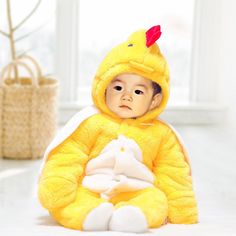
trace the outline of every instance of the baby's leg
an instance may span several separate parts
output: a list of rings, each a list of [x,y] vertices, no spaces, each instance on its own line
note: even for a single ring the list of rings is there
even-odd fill
[[[110,230],[118,231],[133,232],[145,232],[149,228],[155,228],[160,226],[165,223],[167,216],[168,212],[168,208],[167,199],[164,193],[157,188],[151,187],[146,189],[135,192],[125,193],[120,194],[112,199],[111,201],[115,206],[116,210],[114,212],[110,222]]]
[[[54,210],[50,212],[52,216],[56,219],[56,221],[66,227],[74,229],[83,230],[108,230],[108,224],[113,211],[113,204],[109,203],[105,199],[100,198],[100,194],[94,193],[87,189],[81,186],[78,189],[76,198],[74,202],[65,207]]]

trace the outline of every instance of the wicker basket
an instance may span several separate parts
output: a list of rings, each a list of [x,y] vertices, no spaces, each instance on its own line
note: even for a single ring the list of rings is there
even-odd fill
[[[24,56],[4,67],[1,74],[0,81],[0,157],[11,159],[36,159],[42,157],[46,148],[56,133],[57,125],[57,108],[58,86],[58,81],[52,78],[46,78],[42,76],[40,67],[32,57],[28,56]],[[29,73],[30,77],[22,77],[18,80],[11,78],[12,70],[13,72],[15,66],[24,68]],[[25,61],[26,60],[30,61],[34,68],[30,67]]]

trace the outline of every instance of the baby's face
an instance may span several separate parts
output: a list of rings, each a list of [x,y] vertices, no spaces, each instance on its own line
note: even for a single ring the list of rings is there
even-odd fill
[[[134,74],[120,74],[111,81],[107,88],[106,93],[106,104],[110,110],[116,114],[121,118],[135,118],[143,115],[154,107],[153,100],[153,90],[152,81],[138,75]]]

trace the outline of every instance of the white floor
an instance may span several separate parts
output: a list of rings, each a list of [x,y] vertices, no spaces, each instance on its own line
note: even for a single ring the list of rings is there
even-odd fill
[[[236,235],[236,132],[223,127],[209,126],[178,126],[177,129],[185,142],[187,148],[191,157],[192,168],[195,192],[198,200],[200,216],[200,222],[195,225],[173,225],[169,224],[159,229],[151,230],[147,235],[169,236],[210,235],[218,236],[227,235]],[[128,234],[115,232],[86,233],[78,231],[66,229],[56,224],[49,216],[46,210],[42,209],[37,200],[34,193],[37,186],[37,181],[38,171],[41,164],[42,160],[24,161],[0,160],[0,235],[9,236],[17,235],[18,236],[36,236],[64,235],[68,236],[73,235],[132,235]]]

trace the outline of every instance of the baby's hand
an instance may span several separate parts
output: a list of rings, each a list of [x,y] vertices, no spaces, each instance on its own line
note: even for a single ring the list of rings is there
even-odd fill
[[[52,176],[41,179],[39,185],[39,191],[38,193],[39,199],[43,206],[47,209],[53,209],[65,206],[67,205],[75,199],[77,187],[78,187],[78,184],[62,177],[58,176]]]

